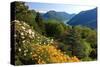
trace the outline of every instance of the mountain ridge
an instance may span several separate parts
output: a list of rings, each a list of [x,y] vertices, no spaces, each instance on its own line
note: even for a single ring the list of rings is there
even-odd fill
[[[76,15],[74,14],[69,14],[65,12],[59,12],[52,10],[51,10],[47,12],[43,14],[42,13],[42,17],[46,20],[51,19],[55,19],[63,22],[70,19],[74,16]]]
[[[86,11],[83,11],[76,15],[68,22],[65,22],[68,24],[72,26],[80,25],[89,27],[95,29],[97,28],[97,8],[89,10]]]

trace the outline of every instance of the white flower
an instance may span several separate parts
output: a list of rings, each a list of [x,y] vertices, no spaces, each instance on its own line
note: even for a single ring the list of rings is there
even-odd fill
[[[26,56],[26,53],[24,53],[24,56]]]
[[[25,27],[22,26],[22,29],[25,30]]]
[[[15,20],[13,21],[19,23],[21,21]]]
[[[32,32],[32,36],[34,39],[35,35],[35,32]]]
[[[30,30],[29,28],[28,33],[31,34],[32,32],[31,28]]]
[[[32,37],[35,37],[33,34]]]
[[[46,44],[45,41],[44,44]]]
[[[54,40],[52,38],[50,42],[53,43]]]
[[[14,36],[15,37],[17,37],[16,33]]]
[[[21,42],[25,43],[25,39],[24,41]]]
[[[29,53],[32,54],[32,53],[33,52]]]
[[[25,24],[27,23],[23,22],[24,25],[27,25]]]
[[[23,23],[24,26],[30,26],[24,22]]]
[[[24,35],[23,31],[21,34],[22,35]]]
[[[52,38],[51,41],[54,41]]]
[[[21,49],[21,48],[19,48],[18,50],[20,53]]]
[[[34,31],[33,33],[32,31],[32,37],[36,36],[35,35]]]

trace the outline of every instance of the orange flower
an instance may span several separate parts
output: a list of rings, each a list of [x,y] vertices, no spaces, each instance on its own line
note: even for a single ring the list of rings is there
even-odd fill
[[[33,45],[34,50],[33,51],[33,59],[35,56],[35,60],[39,61],[35,63],[41,64],[48,63],[59,63],[72,62],[79,62],[79,60],[76,56],[72,57],[67,56],[65,53],[61,52],[61,50],[55,49],[57,48],[52,45]],[[36,58],[37,58],[37,59],[36,60]]]

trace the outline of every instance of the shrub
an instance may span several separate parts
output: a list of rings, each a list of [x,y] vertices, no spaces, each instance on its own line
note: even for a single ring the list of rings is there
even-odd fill
[[[47,36],[50,37],[55,37],[56,38],[60,36],[64,33],[64,29],[63,25],[59,22],[52,22],[48,21],[50,22],[45,23],[45,27]]]
[[[49,45],[42,45],[44,46],[38,45],[34,45],[33,48],[33,53],[32,51],[33,55],[33,60],[37,62],[34,63],[40,64],[51,63],[59,63],[72,62],[79,62],[79,59],[78,58],[74,56],[75,57],[70,57],[65,54],[59,50],[57,49],[53,46],[48,44]]]
[[[16,61],[15,60],[16,64],[16,65],[23,64],[34,64],[34,61],[32,59],[32,49],[33,51],[32,45],[36,44],[43,45],[48,44],[49,42],[49,44],[53,43],[53,39],[46,38],[46,37],[41,35],[37,32],[32,29],[33,28],[29,26],[29,25],[22,21],[21,21],[16,20],[11,23],[15,23],[15,31],[11,31],[16,33],[14,34],[15,40],[15,52],[17,57],[15,57]]]
[[[94,60],[98,59],[97,58],[97,49],[92,49],[92,50],[89,56],[90,57]]]
[[[84,61],[91,61],[93,60],[89,57],[85,57],[80,60]]]

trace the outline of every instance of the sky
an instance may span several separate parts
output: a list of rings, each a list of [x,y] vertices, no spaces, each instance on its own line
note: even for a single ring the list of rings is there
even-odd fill
[[[75,5],[61,4],[47,3],[41,3],[33,2],[35,3],[29,2],[27,2],[26,5],[28,5],[30,10],[34,9],[35,10],[42,13],[46,13],[48,11],[52,10],[60,12],[66,12],[70,14],[74,14],[72,13],[78,14],[79,12],[88,10],[96,8],[96,6],[89,6],[83,5],[85,6],[81,5]]]

